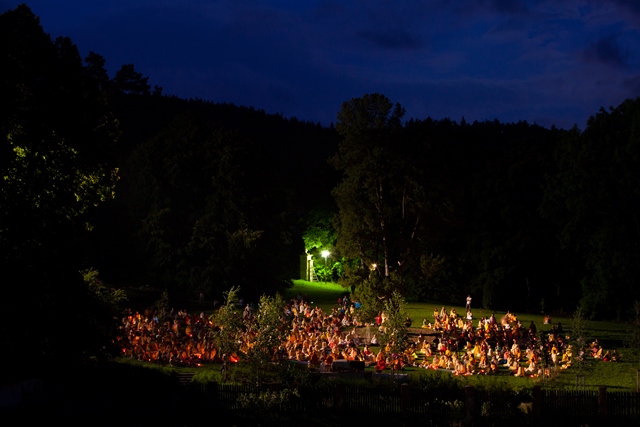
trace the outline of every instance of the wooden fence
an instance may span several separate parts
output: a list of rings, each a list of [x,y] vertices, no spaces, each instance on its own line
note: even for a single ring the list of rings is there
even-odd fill
[[[535,387],[518,391],[484,390],[468,386],[464,389],[400,384],[395,381],[365,385],[343,382],[295,387],[236,385],[214,383],[152,382],[143,380],[134,387],[109,381],[85,381],[72,383],[42,382],[32,387],[29,383],[20,387],[5,388],[0,397],[0,419],[13,415],[22,420],[44,413],[53,420],[93,419],[102,421],[102,425],[139,425],[139,420],[158,425],[200,426],[214,414],[238,421],[237,425],[269,425],[344,425],[344,420],[400,422],[405,425],[449,426],[454,425],[493,426],[509,425],[528,426],[640,426],[640,393],[609,391],[603,387],[596,391],[549,390]],[[119,423],[120,415],[125,413],[130,424]],[[132,384],[141,379],[132,378]]]
[[[568,422],[610,425],[640,425],[640,394],[631,392],[612,392],[602,388],[597,391],[544,390],[538,387],[518,392],[489,390],[477,390],[471,385],[462,390],[442,390],[391,384],[373,387],[342,384],[300,387],[294,390],[280,387],[263,387],[209,383],[205,384],[192,384],[184,398],[192,405],[230,414],[258,417],[264,421],[277,417],[296,416],[344,419],[390,419],[446,421],[449,425],[457,423],[471,422],[475,425],[506,425],[517,421],[524,425],[564,425]]]

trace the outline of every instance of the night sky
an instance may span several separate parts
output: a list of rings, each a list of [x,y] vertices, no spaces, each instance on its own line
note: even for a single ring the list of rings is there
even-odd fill
[[[110,76],[124,64],[133,63],[137,71],[150,77],[149,84],[161,86],[164,94],[248,106],[327,125],[334,121],[343,101],[378,91],[407,109],[405,118],[464,119],[468,122],[497,119],[504,123],[522,120],[546,126],[585,128],[587,119],[602,107],[617,106],[625,99],[640,96],[640,0],[436,0],[432,1],[330,0],[247,1],[243,0],[170,0],[64,1],[43,0],[26,2],[51,37],[69,36],[85,57],[91,50],[105,57]],[[1,13],[25,1],[0,1]]]

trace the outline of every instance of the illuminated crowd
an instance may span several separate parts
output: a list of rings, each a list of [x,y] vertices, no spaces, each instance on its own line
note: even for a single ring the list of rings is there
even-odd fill
[[[329,372],[336,361],[342,360],[362,362],[364,366],[373,366],[376,371],[400,370],[407,366],[448,371],[456,375],[492,374],[508,372],[516,376],[538,377],[550,375],[554,369],[568,369],[576,358],[591,357],[605,361],[617,361],[619,357],[616,351],[606,351],[595,341],[575,354],[560,323],[551,326],[550,332],[539,333],[534,322],[525,327],[514,314],[508,312],[498,320],[494,315],[474,320],[470,310],[460,317],[454,308],[447,311],[444,307],[433,312],[433,319],[424,319],[418,334],[412,334],[404,350],[393,353],[391,345],[380,345],[379,338],[387,326],[387,316],[382,311],[371,324],[359,320],[359,304],[348,301],[346,297],[328,314],[317,306],[313,307],[301,297],[288,301],[283,314],[288,330],[280,346],[273,349],[273,361],[287,359],[306,364],[312,369],[321,372]],[[220,361],[222,356],[216,344],[217,327],[213,318],[204,314],[190,314],[184,310],[170,312],[159,318],[152,313],[128,313],[122,320],[117,341],[123,356],[138,360],[176,366],[196,366]],[[238,337],[238,351],[230,356],[232,361],[241,360],[254,343],[255,333],[250,325],[254,314],[250,304],[238,311],[245,325]]]

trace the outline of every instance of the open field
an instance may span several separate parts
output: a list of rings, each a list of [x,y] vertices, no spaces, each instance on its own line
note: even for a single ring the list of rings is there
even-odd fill
[[[563,370],[558,370],[554,379],[543,381],[538,378],[518,378],[511,375],[506,367],[501,367],[499,375],[493,376],[478,375],[462,377],[453,377],[449,372],[440,370],[436,371],[413,367],[407,367],[402,371],[412,377],[431,376],[443,376],[448,382],[450,377],[453,381],[485,387],[503,387],[527,388],[539,383],[547,388],[575,389],[578,382],[581,389],[596,389],[602,385],[613,391],[635,391],[637,387],[639,365],[628,356],[629,350],[623,347],[628,329],[624,323],[597,321],[585,321],[587,344],[596,339],[607,350],[617,349],[622,357],[619,363],[607,363],[589,358],[584,371],[579,378],[576,366]],[[335,283],[297,281],[283,296],[288,300],[301,295],[314,306],[320,306],[326,314],[337,306],[337,299],[348,293],[343,287]],[[404,305],[405,312],[413,319],[413,326],[409,332],[415,337],[421,333],[427,333],[432,331],[420,328],[423,319],[433,320],[433,311],[445,306],[448,311],[453,306],[437,301],[409,302]],[[539,330],[545,333],[550,331],[552,326],[556,326],[561,322],[566,335],[571,333],[571,317],[553,317],[551,324],[545,325],[542,314],[514,313],[526,328],[532,320]],[[195,369],[195,379],[203,381],[218,380],[220,366],[216,364]],[[477,308],[472,302],[472,310],[476,319],[493,314],[499,319],[505,314],[506,310],[487,311]],[[375,332],[375,327],[359,328],[359,334],[366,338]],[[464,312],[464,300],[454,306],[459,314]],[[193,368],[166,368],[170,370],[181,370],[193,371]],[[210,315],[213,311],[207,303],[205,312]],[[199,308],[195,301],[193,309]]]
[[[598,321],[585,321],[587,344],[597,339],[605,350],[617,349],[623,360],[617,363],[605,362],[589,358],[581,378],[577,378],[578,372],[575,366],[559,372],[558,376],[552,380],[543,383],[544,387],[565,388],[575,388],[577,382],[586,389],[595,389],[602,385],[612,390],[636,390],[640,364],[633,362],[624,344],[628,329],[625,323]],[[326,312],[337,306],[337,299],[345,295],[346,290],[336,283],[294,281],[294,285],[287,294],[286,298],[292,298],[299,294],[307,297]],[[407,302],[404,308],[413,321],[412,333],[416,334],[426,331],[419,328],[424,318],[432,321],[434,309],[439,309],[444,305],[448,311],[454,306],[459,314],[465,312],[464,301],[459,305],[448,305],[434,300],[424,302]],[[470,384],[489,383],[499,384],[505,382],[517,387],[527,387],[541,382],[539,378],[517,378],[505,372],[504,376],[491,377],[479,376],[462,377],[458,379]],[[568,317],[553,317],[551,324],[545,325],[543,315],[514,313],[526,328],[532,320],[536,325],[538,330],[547,333],[560,322],[566,334],[570,336],[572,319]],[[505,314],[507,310],[486,311],[475,307],[472,302],[472,310],[476,319],[493,314],[499,319]],[[419,375],[441,373],[437,371],[409,367],[404,369],[409,373]]]

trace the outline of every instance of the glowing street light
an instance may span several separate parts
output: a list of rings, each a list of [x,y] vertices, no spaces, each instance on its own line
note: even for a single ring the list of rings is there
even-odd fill
[[[327,258],[330,254],[330,252],[326,250],[325,250],[321,252],[321,254],[325,261],[325,267],[327,263]]]

